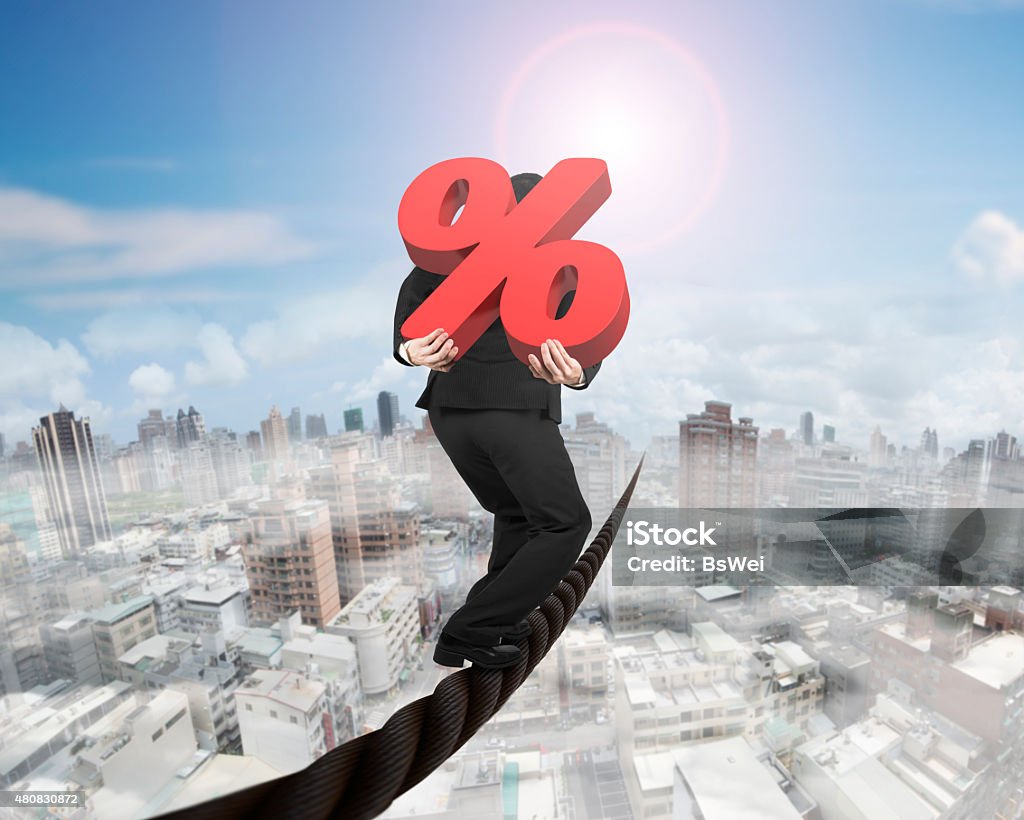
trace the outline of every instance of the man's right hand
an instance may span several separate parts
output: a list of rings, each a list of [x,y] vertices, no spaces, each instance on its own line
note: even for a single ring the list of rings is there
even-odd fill
[[[448,372],[451,368],[458,350],[453,341],[442,328],[437,328],[425,337],[407,340],[405,346],[409,360],[412,364],[426,366],[433,370]]]

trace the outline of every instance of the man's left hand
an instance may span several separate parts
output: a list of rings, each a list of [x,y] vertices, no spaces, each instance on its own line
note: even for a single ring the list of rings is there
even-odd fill
[[[528,357],[530,371],[535,378],[541,378],[551,384],[564,384],[574,386],[578,385],[582,377],[583,370],[579,362],[570,356],[558,340],[547,339],[541,346],[541,358],[531,353]]]

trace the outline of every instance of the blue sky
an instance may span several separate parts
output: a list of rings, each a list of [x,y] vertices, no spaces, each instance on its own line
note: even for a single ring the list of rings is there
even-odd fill
[[[925,424],[939,428],[941,447],[1006,429],[1024,435],[1020,281],[1024,278],[1024,56],[1024,7],[1011,2],[808,2],[742,3],[546,4],[116,3],[77,5],[10,3],[0,14],[0,431],[15,440],[58,400],[93,417],[95,427],[126,443],[145,408],[197,405],[211,426],[256,429],[272,403],[325,414],[332,430],[352,402],[369,408],[378,389],[395,390],[409,411],[424,376],[390,361],[390,320],[396,291],[408,267],[394,217],[403,189],[420,170],[441,159],[464,155],[496,156],[503,142],[512,173],[576,148],[564,117],[612,116],[623,97],[608,92],[616,80],[653,94],[618,124],[619,147],[637,145],[633,177],[609,160],[614,195],[586,236],[621,250],[634,300],[631,328],[591,389],[565,399],[568,412],[594,409],[639,445],[715,397],[764,426],[794,427],[803,408],[838,426],[840,440],[863,446],[876,423],[899,443],[914,444]],[[638,192],[678,152],[693,155],[697,176],[707,170],[700,139],[717,140],[683,69],[664,77],[637,58],[658,48],[636,28],[660,32],[700,63],[717,88],[730,133],[723,174],[706,209],[675,240],[652,250],[630,250]],[[579,38],[562,51],[566,60],[585,61],[582,76],[553,55],[528,77],[511,106],[515,130],[503,140],[496,125],[499,109],[527,55],[583,25],[620,22],[623,33]],[[664,122],[685,124],[678,142]]]

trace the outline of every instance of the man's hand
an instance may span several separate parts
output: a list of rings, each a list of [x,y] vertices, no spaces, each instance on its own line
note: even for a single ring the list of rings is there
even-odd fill
[[[426,366],[433,370],[448,372],[451,368],[458,350],[453,341],[442,328],[437,328],[425,337],[409,340],[404,344],[411,364]]]
[[[541,378],[551,384],[563,384],[573,386],[578,385],[582,377],[583,370],[579,362],[570,356],[559,341],[550,339],[542,343],[540,360],[535,354],[529,354],[528,358],[530,371],[535,378]]]

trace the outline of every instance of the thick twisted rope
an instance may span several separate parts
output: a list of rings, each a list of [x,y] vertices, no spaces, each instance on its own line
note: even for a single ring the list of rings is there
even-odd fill
[[[492,718],[550,650],[587,594],[611,547],[634,490],[643,462],[642,457],[627,487],[593,541],[548,597],[528,617],[533,633],[518,643],[524,658],[515,666],[493,671],[471,666],[444,676],[431,695],[419,699],[396,711],[380,729],[357,737],[317,759],[305,769],[205,802],[159,816],[167,820],[222,820],[239,817],[278,820],[282,818],[357,820],[379,816],[397,798],[438,768]]]

